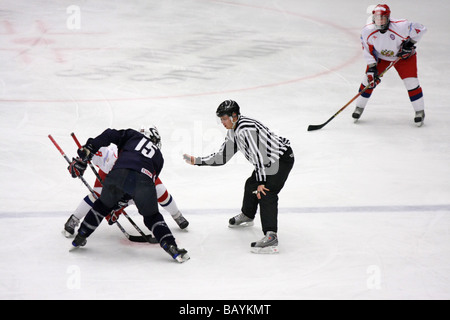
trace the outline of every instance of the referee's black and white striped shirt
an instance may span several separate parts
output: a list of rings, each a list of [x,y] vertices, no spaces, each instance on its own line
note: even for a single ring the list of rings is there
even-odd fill
[[[290,146],[290,140],[278,136],[272,132],[267,127],[257,120],[247,117],[241,115],[238,120],[234,129],[228,130],[226,138],[219,151],[206,157],[199,157],[195,158],[195,165],[201,165],[218,166],[223,165],[231,159],[238,150],[244,154],[245,158],[253,164],[255,168],[256,176],[257,181],[265,182],[267,175],[275,174],[278,168],[273,166]]]

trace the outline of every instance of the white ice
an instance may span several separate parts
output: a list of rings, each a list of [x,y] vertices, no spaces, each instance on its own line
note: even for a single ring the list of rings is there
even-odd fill
[[[419,75],[426,103],[426,124],[418,129],[413,122],[414,113],[405,89],[395,70],[387,72],[358,124],[352,122],[353,103],[320,131],[306,132],[307,125],[323,123],[356,94],[365,69],[358,33],[369,17],[367,9],[376,2],[366,0],[318,1],[185,0],[181,1],[48,1],[1,0],[0,19],[0,299],[11,299],[353,299],[450,299],[450,139],[449,42],[448,1],[396,1],[390,4],[393,16],[420,22],[430,29],[418,46]],[[116,227],[102,224],[82,249],[69,253],[70,241],[61,235],[63,224],[87,192],[83,184],[69,176],[65,161],[46,136],[51,133],[70,158],[77,151],[69,133],[75,132],[82,142],[101,133],[106,128],[137,128],[146,123],[156,124],[162,134],[165,163],[161,178],[190,224],[187,232],[179,230],[168,213],[162,211],[179,244],[190,252],[191,260],[183,264],[176,263],[157,245],[130,243]],[[190,167],[182,161],[182,154],[206,155],[218,150],[226,133],[213,112],[224,99],[238,100],[243,114],[257,118],[279,134],[290,139],[296,158],[295,166],[280,196],[279,232],[280,254],[258,255],[249,252],[251,242],[262,238],[259,216],[254,227],[243,230],[228,229],[228,219],[239,212],[245,180],[253,169],[240,153],[223,167]],[[142,219],[133,208],[128,212],[143,229]],[[138,234],[125,219],[121,220],[129,233]],[[92,184],[95,176],[87,170],[85,177]]]

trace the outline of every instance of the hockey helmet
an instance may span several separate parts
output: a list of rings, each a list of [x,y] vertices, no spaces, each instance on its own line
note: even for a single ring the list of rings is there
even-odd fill
[[[216,115],[219,117],[221,117],[225,115],[227,115],[231,117],[234,112],[236,115],[240,115],[240,108],[236,101],[230,100],[224,100],[219,106],[216,111]]]
[[[141,128],[139,131],[145,136],[150,139],[151,142],[159,148],[161,148],[161,138],[156,126],[152,125],[150,126],[141,126]]]
[[[374,24],[376,28],[377,29],[381,31],[386,31],[389,27],[391,10],[387,4],[379,4],[373,9],[372,14],[372,19]]]

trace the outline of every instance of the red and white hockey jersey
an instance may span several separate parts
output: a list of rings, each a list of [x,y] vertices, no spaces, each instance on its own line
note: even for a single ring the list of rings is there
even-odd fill
[[[361,40],[364,53],[364,57],[368,65],[376,63],[378,59],[381,59],[389,61],[396,61],[401,45],[401,43],[409,37],[414,41],[418,42],[427,30],[426,27],[419,23],[409,21],[405,19],[390,19],[389,29],[384,33],[382,33],[376,29],[373,23],[367,25],[362,29],[361,36]]]
[[[116,145],[112,144],[108,145],[110,146],[105,147],[101,147],[97,152],[92,159],[92,163],[98,167],[105,173],[109,173],[114,165],[116,160],[117,160],[117,156],[118,150]]]

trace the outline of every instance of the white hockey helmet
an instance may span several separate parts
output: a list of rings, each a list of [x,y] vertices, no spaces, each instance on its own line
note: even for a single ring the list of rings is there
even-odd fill
[[[140,130],[138,131],[141,132],[145,136],[150,139],[151,142],[159,148],[161,149],[162,144],[161,142],[161,138],[157,128],[153,125],[149,125],[151,126],[141,126]]]

